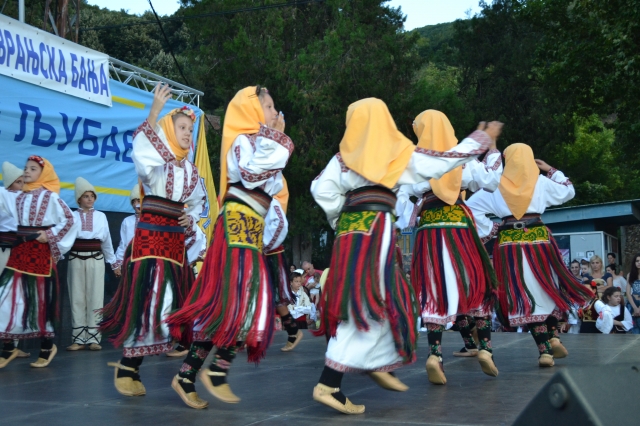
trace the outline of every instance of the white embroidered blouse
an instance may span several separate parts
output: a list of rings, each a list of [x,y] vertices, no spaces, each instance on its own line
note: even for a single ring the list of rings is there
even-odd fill
[[[470,161],[485,151],[491,143],[490,137],[484,131],[476,131],[452,149],[443,153],[423,149],[418,147],[413,153],[407,166],[393,190],[397,191],[402,185],[411,185],[418,184],[433,178],[438,178],[449,171]],[[338,152],[330,161],[326,167],[311,185],[312,196],[325,212],[330,224],[334,230],[346,199],[346,193],[357,188],[376,185],[362,176],[348,168]]]
[[[13,217],[19,226],[51,226],[46,232],[48,242],[54,262],[58,261],[72,246],[80,226],[74,220],[72,212],[64,201],[54,192],[41,188],[28,192],[19,192],[9,191],[4,188],[0,187],[0,209]]]
[[[189,218],[190,224],[185,231],[187,239],[196,232],[195,228],[206,203],[206,192],[195,165],[185,159],[180,162],[177,161],[160,126],[156,125],[154,130],[146,119],[143,124],[137,129],[134,135],[132,158],[138,175],[142,183],[145,195],[152,195],[165,198],[174,201],[186,204],[185,212]]]
[[[80,209],[73,212],[74,218],[80,227],[76,238],[83,239],[96,239],[101,241],[102,252],[107,263],[111,264],[113,269],[117,269],[116,265],[116,257],[114,253],[108,222],[105,214],[99,211],[92,209],[87,212]]]
[[[564,204],[575,196],[575,190],[573,184],[561,171],[552,168],[546,175],[539,175],[530,204],[526,211],[527,214],[543,214],[547,207]],[[475,220],[479,236],[486,241],[498,233],[499,224],[488,218],[487,214],[495,215],[499,218],[504,218],[513,215],[499,190],[492,193],[485,191],[478,191],[465,202],[472,212]]]

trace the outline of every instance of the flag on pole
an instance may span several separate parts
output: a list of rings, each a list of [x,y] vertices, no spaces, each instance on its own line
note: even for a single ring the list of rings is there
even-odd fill
[[[206,140],[205,122],[205,117],[203,112],[200,122],[194,163],[198,170],[200,178],[205,187],[207,198],[204,210],[201,215],[199,225],[207,237],[207,247],[210,245],[216,219],[219,211],[215,186],[211,169]]]

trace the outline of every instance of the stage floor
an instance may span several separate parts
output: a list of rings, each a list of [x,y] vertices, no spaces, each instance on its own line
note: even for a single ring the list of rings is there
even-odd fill
[[[325,341],[307,334],[294,352],[280,352],[287,336],[281,331],[276,336],[265,360],[257,367],[246,362],[246,354],[241,352],[232,367],[229,382],[233,390],[243,400],[238,404],[224,404],[211,396],[198,384],[199,395],[210,402],[208,409],[196,410],[186,407],[169,386],[183,360],[160,356],[146,358],[140,371],[147,390],[147,396],[133,398],[120,396],[113,386],[113,369],[106,366],[106,362],[119,360],[121,353],[106,343],[102,352],[66,352],[62,347],[50,366],[42,370],[28,367],[38,354],[34,350],[30,359],[17,359],[0,371],[0,403],[2,424],[27,425],[209,425],[324,425],[328,424],[487,425],[507,425],[512,423],[541,387],[558,371],[572,368],[637,362],[640,351],[640,335],[564,335],[563,340],[570,353],[568,358],[557,360],[555,368],[541,369],[537,366],[537,350],[530,334],[494,333],[493,340],[495,359],[501,374],[496,379],[482,374],[476,358],[454,358],[451,353],[463,346],[460,336],[452,332],[445,333],[443,348],[447,385],[435,386],[428,382],[424,366],[428,354],[426,334],[421,332],[419,358],[415,364],[398,370],[397,376],[411,388],[403,393],[384,391],[365,375],[345,375],[343,390],[354,403],[367,405],[365,415],[347,416],[314,402],[311,395],[324,364]]]

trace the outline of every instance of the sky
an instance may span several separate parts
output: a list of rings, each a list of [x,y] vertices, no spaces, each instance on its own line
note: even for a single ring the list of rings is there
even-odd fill
[[[466,18],[468,10],[472,15],[481,10],[478,6],[479,0],[390,0],[389,4],[394,7],[401,7],[403,12],[407,17],[405,24],[405,30],[411,30],[418,27],[452,21]],[[88,0],[89,4],[96,5],[114,10],[124,9],[133,14],[140,14],[150,9],[148,0]],[[179,0],[151,0],[158,15],[171,15],[179,8]]]

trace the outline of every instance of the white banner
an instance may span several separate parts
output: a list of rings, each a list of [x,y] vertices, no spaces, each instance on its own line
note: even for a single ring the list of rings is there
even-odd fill
[[[0,14],[0,73],[7,76],[46,88],[108,106],[112,106],[109,82],[108,55],[90,49]]]

